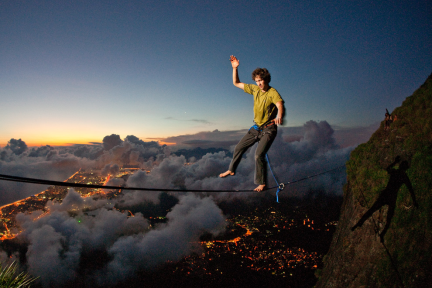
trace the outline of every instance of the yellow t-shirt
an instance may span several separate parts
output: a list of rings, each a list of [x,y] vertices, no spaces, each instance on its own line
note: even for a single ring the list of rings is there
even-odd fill
[[[244,92],[250,94],[254,96],[254,122],[259,126],[260,126],[276,118],[278,110],[275,104],[283,100],[278,92],[274,88],[270,87],[266,92],[262,92],[260,88],[256,85],[252,84],[244,84]]]

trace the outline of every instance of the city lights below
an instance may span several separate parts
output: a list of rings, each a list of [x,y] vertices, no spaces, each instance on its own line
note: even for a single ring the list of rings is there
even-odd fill
[[[54,201],[60,204],[67,194],[70,188],[68,187],[49,186],[48,189],[39,193],[21,200],[0,207],[0,240],[11,239],[15,238],[21,231],[21,229],[16,222],[15,217],[18,213],[25,213],[32,214],[38,211],[42,212],[39,216],[35,217],[34,222],[50,213],[46,205],[48,201]],[[86,184],[106,185],[112,176],[102,177],[99,170],[95,170],[85,171],[80,169],[67,179],[63,182]],[[120,189],[113,191],[105,191],[105,189],[75,188],[73,189],[84,198],[95,196],[108,198],[113,197],[121,193]],[[128,175],[132,170],[126,169],[122,169],[119,175]]]
[[[300,269],[313,270],[322,267],[322,258],[326,251],[315,251],[305,246],[306,242],[294,239],[317,239],[321,242],[327,239],[328,245],[337,224],[336,220],[325,223],[313,219],[304,212],[297,209],[283,212],[271,207],[263,210],[257,208],[241,215],[233,215],[227,219],[227,229],[224,235],[219,236],[214,239],[197,242],[190,244],[202,246],[203,252],[199,254],[192,254],[175,263],[168,261],[167,264],[176,266],[173,273],[179,273],[184,276],[209,277],[223,274],[223,267],[213,264],[226,257],[230,257],[235,260],[233,269],[245,269],[259,273],[268,273],[274,277],[291,277]],[[14,217],[19,213],[34,214],[33,222],[50,214],[47,204],[48,201],[62,203],[70,188],[50,186],[47,190],[19,201],[0,207],[0,241],[14,238],[22,231]],[[125,180],[140,168],[132,167],[123,168],[115,175],[101,176],[101,170],[79,170],[69,177],[65,182],[88,184],[106,185],[111,180],[118,178]],[[92,197],[96,199],[112,199],[122,195],[121,189],[114,190],[86,188],[73,188],[82,198]],[[149,229],[157,228],[160,223],[166,223],[167,219],[165,216],[149,216],[150,224]],[[131,217],[135,217],[131,210],[121,211]],[[70,211],[76,211],[77,207]]]

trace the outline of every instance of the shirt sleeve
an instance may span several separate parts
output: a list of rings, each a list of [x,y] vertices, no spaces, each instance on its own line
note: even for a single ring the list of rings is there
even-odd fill
[[[254,85],[250,84],[245,84],[244,87],[244,92],[249,94],[253,95],[254,89]]]
[[[274,92],[272,96],[273,96],[272,99],[272,103],[276,104],[281,101],[284,102],[279,93],[273,88],[274,90]]]

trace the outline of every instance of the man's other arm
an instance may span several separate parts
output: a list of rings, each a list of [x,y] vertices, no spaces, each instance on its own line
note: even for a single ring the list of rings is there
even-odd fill
[[[283,103],[284,102],[280,101],[276,103],[276,106],[278,110],[277,118],[276,116],[275,120],[275,124],[277,125],[281,125],[283,121],[282,119],[283,119],[284,108]]]

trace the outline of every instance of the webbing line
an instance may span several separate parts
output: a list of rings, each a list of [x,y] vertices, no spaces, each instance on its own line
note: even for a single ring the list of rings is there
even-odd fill
[[[204,189],[200,190],[192,189],[173,189],[151,188],[132,187],[110,186],[106,186],[91,184],[72,183],[66,182],[47,180],[32,178],[15,176],[0,174],[0,180],[16,182],[28,183],[37,184],[58,186],[69,187],[90,188],[105,189],[115,189],[130,190],[151,191],[174,192],[256,192],[253,190],[214,190]],[[345,165],[336,168],[313,175],[309,176],[293,181],[280,184],[288,185],[309,179],[341,168],[345,166]],[[263,191],[279,188],[279,186],[265,188]]]
[[[297,180],[284,183],[282,184],[287,185],[295,183],[302,181],[318,176],[334,171],[339,169],[346,166],[345,165],[345,164],[336,168],[329,170],[316,174],[302,178]],[[276,187],[271,187],[274,188]]]
[[[106,186],[91,184],[71,183],[67,182],[55,181],[39,179],[22,177],[6,175],[0,174],[0,180],[28,183],[50,185],[68,187],[90,188],[105,189],[114,189],[131,190],[152,191],[175,192],[256,192],[252,190],[205,190],[183,189],[174,189],[152,188],[131,187],[111,186]],[[273,188],[269,188],[265,190],[269,190]]]

